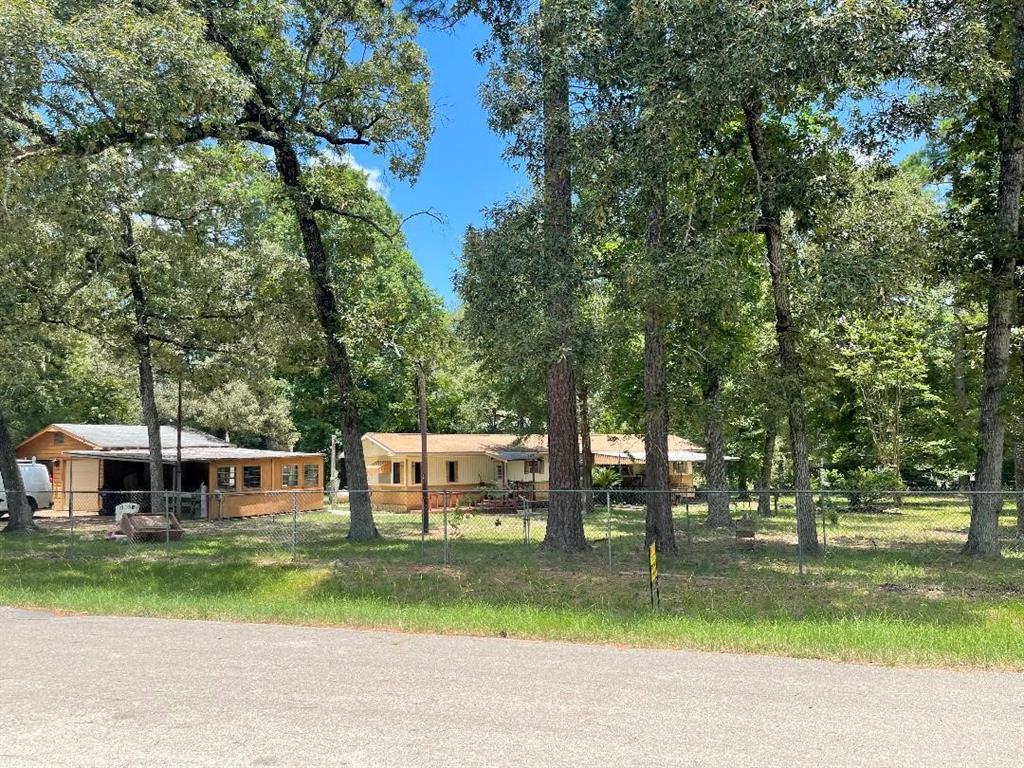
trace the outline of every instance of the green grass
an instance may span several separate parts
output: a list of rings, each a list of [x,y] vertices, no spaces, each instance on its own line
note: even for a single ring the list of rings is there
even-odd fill
[[[355,545],[344,538],[347,522],[342,514],[312,513],[299,518],[295,561],[290,557],[291,521],[286,517],[191,526],[182,542],[126,546],[99,540],[103,526],[79,526],[74,542],[54,522],[38,537],[0,537],[0,603],[73,612],[337,625],[760,653],[893,664],[1024,669],[1024,552],[1009,547],[1001,561],[972,561],[956,554],[966,526],[966,510],[954,503],[922,499],[909,501],[895,514],[841,514],[838,525],[829,524],[827,554],[807,559],[805,573],[799,574],[790,511],[759,522],[758,545],[741,550],[730,534],[703,530],[701,506],[676,510],[680,555],[661,559],[661,607],[650,611],[642,541],[643,512],[636,509],[614,509],[611,522],[611,570],[608,561],[608,526],[603,511],[588,520],[587,531],[592,551],[571,557],[538,550],[544,522],[531,522],[531,545],[525,544],[521,519],[452,513],[449,528],[450,564],[444,565],[440,514],[433,516],[431,534],[420,539],[418,515],[379,514],[383,541]]]

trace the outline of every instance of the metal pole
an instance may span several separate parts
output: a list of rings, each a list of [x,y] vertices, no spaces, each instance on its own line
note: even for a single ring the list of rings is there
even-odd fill
[[[68,511],[69,517],[73,517],[74,486],[73,479],[74,459],[69,459],[67,464],[68,484],[67,496],[68,504]]]
[[[798,542],[798,551],[799,573],[802,577],[804,573],[804,553],[802,537],[800,536],[799,523],[799,512],[796,519]],[[796,509],[799,510],[800,506],[800,491],[797,491],[796,496]]]
[[[443,561],[446,566],[449,562],[449,550],[448,527],[448,498],[449,492],[446,488],[444,492],[443,503]]]
[[[528,510],[524,499],[521,509],[521,513],[523,525],[523,531],[524,545],[529,545],[530,540],[529,529],[529,523]]]
[[[74,461],[69,459],[67,464],[68,484],[68,490],[67,494],[68,504],[68,514],[70,522],[72,539],[73,539],[74,525],[73,502],[74,489],[73,482],[73,471]]]
[[[822,494],[819,506],[821,507],[822,525],[822,554],[825,555],[827,548],[827,539],[826,522],[827,514],[825,500],[825,496]]]
[[[331,504],[336,503],[339,487],[337,469],[337,437],[336,433],[332,433],[331,438],[330,471]]]
[[[685,526],[687,541],[688,546],[692,544],[692,538],[690,520],[690,513],[689,500],[687,499],[685,503]]]
[[[611,514],[610,491],[606,489],[606,522],[607,544],[608,564],[609,572],[612,572],[613,568],[613,561],[612,538],[611,533],[612,529],[611,522]]]
[[[291,559],[296,560],[296,544],[297,522],[297,501],[296,492],[292,490],[291,495]]]

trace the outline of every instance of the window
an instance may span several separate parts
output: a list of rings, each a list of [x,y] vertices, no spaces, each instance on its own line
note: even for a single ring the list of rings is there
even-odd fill
[[[394,462],[392,465],[391,482],[395,485],[400,485],[402,478],[402,471],[401,473],[402,466],[401,462]]]
[[[501,463],[495,463],[495,477],[498,482],[504,480],[504,465]]]
[[[58,432],[53,432],[53,445],[61,445],[65,443],[65,434]]]
[[[452,483],[458,482],[458,461],[446,461],[446,472],[447,482]]]
[[[258,489],[262,486],[261,468],[258,464],[253,466],[243,466],[243,487],[249,489]]]
[[[217,488],[220,490],[233,490],[236,486],[236,466],[217,467]]]
[[[544,470],[544,459],[535,459],[524,461],[524,471],[526,475],[543,474]]]
[[[314,486],[319,484],[319,474],[320,467],[316,464],[304,464],[304,485],[309,486]]]
[[[298,487],[298,465],[295,464],[282,465],[282,478],[281,482],[283,487]]]
[[[422,484],[422,471],[421,462],[413,462],[413,472],[414,484]]]

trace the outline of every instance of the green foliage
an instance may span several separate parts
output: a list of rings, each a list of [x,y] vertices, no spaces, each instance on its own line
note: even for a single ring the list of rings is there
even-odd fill
[[[606,466],[595,466],[592,471],[592,476],[593,488],[603,490],[613,489],[617,487],[621,484],[621,477],[618,472],[614,467]]]

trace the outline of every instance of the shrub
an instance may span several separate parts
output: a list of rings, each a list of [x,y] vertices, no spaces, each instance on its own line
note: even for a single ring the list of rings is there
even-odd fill
[[[890,469],[863,469],[859,468],[846,473],[844,485],[849,491],[849,510],[860,512],[880,512],[891,506],[899,506],[901,502],[900,492],[906,488],[897,473]]]
[[[592,480],[594,489],[612,489],[619,486],[621,478],[618,472],[612,467],[605,466],[603,467],[594,467],[592,471]]]

